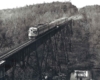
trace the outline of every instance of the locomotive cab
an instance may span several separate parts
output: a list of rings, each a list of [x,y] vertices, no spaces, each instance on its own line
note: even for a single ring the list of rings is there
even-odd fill
[[[38,34],[38,29],[35,27],[30,27],[29,30],[28,35],[29,39],[34,39]]]

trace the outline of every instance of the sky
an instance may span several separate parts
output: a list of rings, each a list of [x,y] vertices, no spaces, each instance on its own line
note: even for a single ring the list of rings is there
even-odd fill
[[[96,4],[100,5],[100,0],[1,0],[0,3],[0,11],[1,9],[14,8],[23,7],[23,6],[35,4],[42,3],[46,2],[44,3],[49,3],[55,1],[65,2],[69,1],[77,7],[79,8],[89,5],[96,5]]]

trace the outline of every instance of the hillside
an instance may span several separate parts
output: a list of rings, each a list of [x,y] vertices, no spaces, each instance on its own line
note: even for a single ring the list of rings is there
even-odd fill
[[[2,49],[4,52],[4,48],[6,50],[25,41],[28,40],[27,33],[28,35],[28,28],[31,26],[38,25],[36,24],[50,22],[53,20],[57,19],[61,17],[68,16],[70,16],[76,13],[77,13],[78,9],[76,8],[77,7],[68,2],[54,2],[52,3],[47,3],[41,4],[31,5],[24,7],[12,9],[1,10],[0,13],[0,49],[2,53]]]
[[[68,2],[54,2],[52,3],[48,3],[33,5],[28,6],[19,8],[3,10],[0,11],[0,53],[9,49],[12,48],[12,47],[24,42],[24,41],[28,40],[28,30],[30,26],[33,26],[41,23],[45,23],[44,24],[52,21],[53,20],[63,17],[68,16],[68,17],[73,15],[76,14],[80,14],[84,15],[85,19],[76,21],[73,21],[73,27],[72,25],[73,35],[71,38],[72,38],[71,47],[72,51],[70,51],[69,58],[70,61],[68,65],[69,65],[69,69],[80,68],[78,67],[89,68],[93,68],[95,65],[99,67],[98,65],[100,65],[100,44],[100,6],[96,5],[92,6],[87,6],[80,9],[78,13],[78,8],[77,10],[76,6],[75,6]],[[95,75],[99,75],[99,73],[95,73]],[[96,76],[97,80],[99,79],[98,76]],[[69,50],[71,49],[69,48],[68,48]]]
[[[92,6],[87,6],[79,10],[79,13],[86,15],[88,23],[90,26],[88,27],[89,31],[89,37],[90,49],[90,53],[93,54],[95,54],[93,55],[97,57],[95,58],[96,62],[96,67],[100,68],[100,6],[99,5],[96,5]],[[100,70],[97,70],[98,71],[94,74],[96,77],[95,76],[96,80],[99,80],[100,79],[99,75],[100,77],[100,73],[99,72]]]
[[[90,47],[93,51],[92,52],[96,54],[100,52],[99,50],[100,48],[100,6],[96,5],[92,6],[87,6],[81,9],[80,9],[79,13],[86,15],[89,26],[88,28],[89,30],[90,35],[89,36]]]

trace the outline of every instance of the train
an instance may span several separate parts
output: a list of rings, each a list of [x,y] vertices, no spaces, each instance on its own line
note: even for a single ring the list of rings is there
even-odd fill
[[[83,19],[83,16],[81,15],[73,15],[75,16],[67,17],[63,17],[55,20],[49,23],[45,24],[39,24],[36,26],[30,27],[28,33],[29,40],[30,39],[34,39],[41,34],[49,30],[50,29],[55,28],[53,27],[59,28],[60,26],[59,25],[64,23],[65,22],[69,21],[70,20],[76,20]]]
[[[55,27],[58,28],[59,28],[59,25],[65,22],[67,19],[68,18],[64,17],[59,19],[58,19],[46,24],[39,24],[35,26],[29,28],[28,35],[29,39],[34,39],[41,34]]]

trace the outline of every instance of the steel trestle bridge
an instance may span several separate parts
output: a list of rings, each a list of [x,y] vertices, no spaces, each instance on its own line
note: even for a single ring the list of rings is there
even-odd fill
[[[68,54],[66,53],[71,52],[68,50],[71,50],[71,40],[70,38],[72,34],[72,27],[71,25],[72,21],[67,21],[62,24],[60,24],[58,28],[56,27],[52,28],[39,36],[36,39],[27,41],[23,44],[21,44],[18,46],[0,55],[0,62],[1,60],[0,67],[0,78],[3,80],[27,80],[29,79],[31,80],[35,78],[37,76],[39,76],[39,79],[42,80],[42,76],[44,72],[50,71],[51,69],[53,74],[53,70],[57,70],[54,72],[61,71],[61,66],[63,63],[66,67],[69,60],[68,59]],[[28,67],[29,69],[27,70],[31,70],[30,73],[33,76],[29,76],[28,79],[26,79],[24,74],[27,69]],[[23,77],[19,75],[23,75],[24,77]]]

